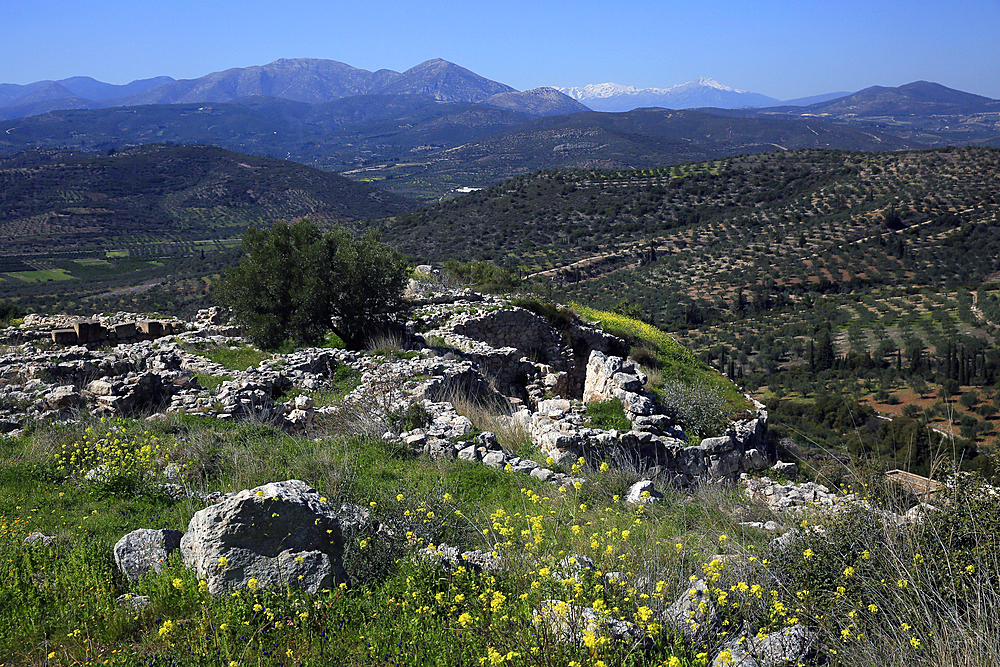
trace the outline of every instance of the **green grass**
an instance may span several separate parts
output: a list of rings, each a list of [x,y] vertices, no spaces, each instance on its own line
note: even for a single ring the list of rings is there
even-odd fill
[[[616,399],[605,401],[597,401],[586,404],[585,415],[593,427],[605,429],[615,429],[628,432],[631,428],[631,424],[625,414],[621,401]]]
[[[369,535],[349,535],[345,565],[354,574],[356,587],[309,596],[293,591],[258,591],[214,598],[201,591],[195,577],[173,558],[163,572],[130,586],[117,572],[109,557],[114,541],[135,527],[183,528],[195,507],[187,502],[99,496],[66,480],[40,483],[34,462],[44,466],[45,456],[24,439],[6,444],[5,455],[41,459],[4,467],[0,475],[0,574],[5,580],[0,607],[0,653],[20,663],[68,664],[90,660],[119,665],[174,664],[187,665],[276,664],[381,664],[388,658],[465,665],[493,652],[528,654],[544,646],[548,659],[564,665],[594,656],[588,648],[552,644],[531,631],[532,611],[543,598],[574,596],[574,590],[539,568],[555,563],[547,549],[577,552],[584,543],[568,527],[595,521],[618,536],[630,526],[634,541],[667,530],[673,540],[678,526],[661,511],[608,515],[597,509],[583,511],[576,497],[524,477],[470,463],[411,459],[383,446],[379,439],[328,440],[325,447],[346,452],[340,463],[356,467],[358,483],[337,498],[369,505],[378,520],[406,528],[416,545],[455,543],[493,550],[525,563],[522,528],[529,528],[527,553],[534,553],[537,564],[484,577],[461,571],[448,575],[406,557],[405,543]],[[317,470],[303,459],[309,442],[264,427],[206,424],[187,417],[163,428],[189,443],[218,436],[241,450],[251,449],[267,467],[260,479],[277,479]],[[246,458],[207,476],[208,487],[239,488],[235,475],[246,475]],[[152,605],[138,615],[115,606],[114,598],[127,592],[150,596]],[[636,664],[641,655],[622,647],[601,647],[596,656],[611,664]],[[588,592],[633,610],[639,607],[626,590],[601,592],[591,579]],[[25,550],[19,543],[34,529],[57,536],[57,545]],[[74,434],[67,429],[57,434],[34,434],[56,449]],[[669,558],[685,570],[694,567],[689,554]],[[658,648],[660,656],[677,652],[669,643]],[[685,538],[689,546],[705,547],[696,538]],[[648,514],[647,529],[633,525]],[[696,664],[681,650],[685,665]],[[615,541],[602,536],[600,548]]]
[[[689,495],[666,488],[663,503],[637,507],[623,506],[619,496],[636,477],[625,470],[574,468],[589,481],[579,489],[555,487],[518,474],[463,461],[424,459],[384,440],[336,430],[295,437],[267,425],[207,420],[187,415],[152,424],[137,419],[35,426],[19,438],[0,438],[0,655],[10,664],[209,665],[361,665],[384,664],[641,665],[703,667],[733,629],[747,623],[753,632],[768,632],[799,622],[819,632],[827,664],[945,665],[977,663],[934,661],[938,651],[964,635],[962,654],[987,665],[995,662],[986,630],[994,625],[996,560],[995,498],[968,489],[970,502],[949,504],[941,523],[903,535],[870,523],[872,515],[845,512],[825,519],[803,514],[793,521],[823,522],[824,532],[779,555],[767,549],[773,534],[739,525],[738,521],[771,516],[735,490],[704,489]],[[338,504],[349,501],[368,508],[378,525],[345,533],[344,567],[352,574],[352,587],[307,595],[294,590],[246,591],[212,598],[175,556],[162,571],[130,585],[112,564],[111,549],[123,534],[140,527],[184,529],[200,503],[166,498],[149,487],[96,486],[69,475],[58,463],[110,438],[123,443],[108,462],[116,471],[139,461],[138,479],[158,474],[166,462],[186,462],[184,486],[202,491],[233,491],[287,478],[304,479]],[[557,640],[533,620],[544,599],[607,609],[609,614],[639,625],[658,637],[645,650],[584,637],[592,646]],[[724,624],[708,634],[708,648],[660,632],[655,614],[687,590],[691,574],[704,578]],[[443,543],[495,552],[504,564],[497,572],[448,571],[412,557],[418,547]],[[570,577],[557,564],[571,554],[594,559],[597,576]],[[137,614],[114,603],[121,594],[148,595],[151,605]],[[37,530],[57,538],[52,546],[24,547],[23,537]],[[869,476],[870,501],[901,509]],[[159,443],[155,456],[128,458],[148,442]],[[961,528],[950,538],[939,530],[950,524]]]
[[[64,269],[53,269],[51,270],[45,270],[27,271],[8,273],[5,275],[30,283],[67,280],[77,279]]]
[[[198,346],[188,345],[185,349],[189,352],[205,357],[213,362],[233,370],[245,370],[250,367],[259,365],[262,361],[270,359],[272,355],[249,345],[232,346],[214,345],[206,345]]]

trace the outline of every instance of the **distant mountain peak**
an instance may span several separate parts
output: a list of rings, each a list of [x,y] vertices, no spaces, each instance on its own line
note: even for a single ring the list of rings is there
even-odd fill
[[[778,102],[774,99],[758,94],[726,86],[709,77],[702,78],[666,88],[637,88],[609,82],[572,88],[556,87],[559,91],[595,110],[606,111],[626,111],[645,106],[655,106],[679,109],[703,107],[733,108],[743,106],[768,106]]]
[[[698,86],[736,93],[747,93],[748,91],[733,88],[726,86],[711,78],[702,77],[694,81],[669,88],[668,90],[674,90]]]

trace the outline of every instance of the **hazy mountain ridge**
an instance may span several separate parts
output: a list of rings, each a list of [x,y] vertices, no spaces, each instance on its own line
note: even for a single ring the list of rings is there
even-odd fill
[[[171,77],[163,76],[133,81],[125,85],[108,84],[83,75],[56,81],[45,80],[23,85],[15,84],[0,84],[0,108],[9,107],[17,107],[40,102],[76,98],[92,102],[101,102],[138,94],[172,81]]]
[[[22,107],[34,102],[78,98],[93,102],[88,107],[128,106],[214,102],[226,102],[249,96],[265,96],[315,104],[358,95],[394,95],[403,94],[424,95],[438,100],[477,102],[497,94],[517,91],[509,86],[487,79],[459,66],[441,59],[433,59],[417,65],[401,73],[385,69],[372,72],[332,60],[302,58],[298,59],[280,59],[266,65],[227,69],[193,79],[174,80],[164,76],[115,87],[82,76],[58,82],[39,82],[22,86],[0,85],[0,107]]]
[[[319,105],[256,96],[219,104],[157,105],[87,111],[62,111],[0,123],[0,154],[30,148],[68,147],[79,150],[100,151],[141,143],[171,142],[213,144],[241,152],[285,158],[350,175],[409,196],[434,199],[457,187],[486,185],[520,173],[554,167],[643,167],[736,154],[808,147],[860,150],[895,150],[916,145],[876,132],[859,130],[817,120],[764,118],[727,118],[705,112],[644,109],[619,114],[584,112],[538,118],[496,107],[460,102],[439,102],[415,95],[350,97]]]
[[[1000,101],[954,89],[933,82],[918,81],[894,88],[873,86],[844,97],[803,106],[783,106],[761,109],[705,110],[720,115],[748,117],[796,118],[809,117],[892,134],[901,138],[931,146],[976,144],[990,146],[1000,146]]]
[[[522,92],[515,91],[500,93],[482,100],[482,104],[498,107],[529,114],[535,116],[563,115],[585,111],[591,111],[588,107],[552,87],[542,87]]]

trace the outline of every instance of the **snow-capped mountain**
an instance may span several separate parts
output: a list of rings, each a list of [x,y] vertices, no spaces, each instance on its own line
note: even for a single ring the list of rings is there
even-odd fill
[[[561,92],[579,101],[594,110],[620,112],[642,107],[659,107],[682,109],[704,107],[733,108],[745,106],[772,106],[778,104],[778,100],[762,95],[728,87],[710,78],[700,79],[666,88],[638,88],[612,83],[592,84],[582,87],[556,88]]]

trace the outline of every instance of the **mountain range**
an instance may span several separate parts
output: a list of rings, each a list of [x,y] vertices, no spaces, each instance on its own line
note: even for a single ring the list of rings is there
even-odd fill
[[[587,110],[585,106],[547,87],[521,93],[508,85],[487,79],[457,65],[441,59],[428,60],[401,73],[385,69],[372,72],[332,60],[302,58],[281,59],[265,65],[225,70],[194,79],[180,80],[162,77],[116,86],[81,77],[59,81],[46,81],[20,86],[12,84],[0,84],[0,119],[12,119],[64,109],[94,109],[162,104],[209,103],[227,102],[245,97],[260,96],[316,104],[362,95],[418,95],[436,100],[491,104],[490,98],[496,98],[497,106],[535,115],[559,114]]]
[[[83,77],[18,86],[0,84],[0,155],[24,150],[64,148],[94,152],[152,143],[210,144],[252,155],[294,160],[419,199],[435,199],[454,190],[483,186],[526,171],[562,167],[634,168],[743,153],[804,148],[892,150],[966,144],[1000,146],[1000,102],[920,80],[897,88],[872,87],[847,95],[832,94],[783,103],[706,79],[664,89],[638,89],[608,84],[561,91],[550,86],[522,92],[438,58],[400,72],[383,69],[372,72],[331,60],[283,59],[261,66],[231,69],[188,80],[150,79],[116,87]],[[643,107],[625,112],[597,112],[587,108],[600,106]],[[698,106],[694,109],[652,108],[648,105]]]

